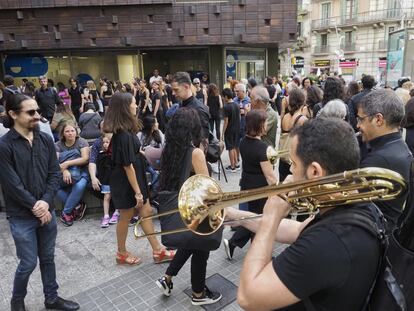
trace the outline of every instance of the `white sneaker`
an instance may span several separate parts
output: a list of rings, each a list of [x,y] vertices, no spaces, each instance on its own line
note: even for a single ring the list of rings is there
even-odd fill
[[[192,305],[196,305],[196,306],[212,304],[218,302],[220,299],[221,301],[222,295],[219,293],[210,291],[206,286],[203,294],[201,297],[197,297],[193,295],[192,296],[192,300],[191,298]]]

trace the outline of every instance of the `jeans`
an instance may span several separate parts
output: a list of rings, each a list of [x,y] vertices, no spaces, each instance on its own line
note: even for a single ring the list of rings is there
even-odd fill
[[[165,274],[171,276],[176,276],[191,255],[192,255],[191,264],[191,279],[192,289],[194,293],[200,293],[204,291],[206,274],[207,261],[209,257],[209,251],[196,250],[178,249]]]
[[[215,127],[216,133],[216,137],[219,141],[221,137],[220,134],[220,126],[221,120],[219,116],[210,118],[209,123],[210,128],[210,132],[213,133],[214,125]]]
[[[63,210],[64,214],[69,215],[71,214],[74,208],[78,205],[82,198],[85,190],[88,183],[88,179],[84,177],[82,177],[76,184],[66,187],[59,189],[57,193],[58,198],[64,203],[64,208]]]
[[[26,219],[10,217],[9,222],[10,228],[15,244],[17,255],[20,261],[15,274],[12,297],[13,300],[23,300],[27,293],[27,286],[30,276],[37,264],[37,257],[39,258],[39,262],[45,300],[55,300],[57,296],[58,285],[56,281],[56,274],[54,258],[56,235],[57,237],[57,227],[55,214],[52,210],[52,219],[50,223],[40,227],[40,222],[36,219]]]

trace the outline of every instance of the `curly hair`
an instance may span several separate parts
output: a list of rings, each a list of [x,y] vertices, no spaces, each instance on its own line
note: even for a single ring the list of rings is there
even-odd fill
[[[319,87],[315,85],[312,85],[306,89],[307,96],[306,97],[306,105],[312,110],[315,105],[321,102],[322,98],[322,91]]]
[[[305,95],[304,91],[298,88],[293,88],[289,93],[289,113],[292,115],[302,107],[305,103]]]
[[[335,99],[339,99],[343,100],[344,98],[344,88],[343,84],[338,78],[334,77],[327,77],[327,78],[324,85],[324,92],[322,102],[322,106],[323,106],[330,101]]]
[[[162,153],[161,162],[161,167],[160,190],[165,190],[174,191],[179,190],[181,173],[187,163],[184,163],[185,157],[188,150],[193,144],[196,141],[200,141],[201,123],[197,111],[191,108],[180,108],[173,116],[168,125],[165,135],[166,143]]]

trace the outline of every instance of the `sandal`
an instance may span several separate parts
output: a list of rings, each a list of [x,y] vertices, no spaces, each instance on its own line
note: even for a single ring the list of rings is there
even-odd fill
[[[170,261],[174,258],[176,251],[174,250],[167,250],[165,248],[158,252],[153,252],[153,259],[156,264],[165,262]]]
[[[117,264],[123,264],[134,265],[138,265],[142,262],[141,258],[137,257],[132,255],[127,252],[126,254],[122,254],[118,252],[117,252],[116,256],[116,260]]]

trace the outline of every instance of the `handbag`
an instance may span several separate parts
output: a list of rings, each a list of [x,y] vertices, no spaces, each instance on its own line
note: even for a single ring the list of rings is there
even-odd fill
[[[209,136],[209,141],[206,154],[206,158],[207,162],[214,163],[215,163],[220,159],[221,151],[219,140],[218,141],[210,131]]]
[[[222,227],[211,235],[201,236],[189,231],[166,235],[162,235],[161,240],[163,245],[172,248],[191,249],[207,251],[215,250],[219,248],[222,240],[223,227]],[[179,191],[161,191],[158,193],[159,213],[161,213],[177,209],[178,205],[178,199]],[[176,213],[160,217],[161,231],[168,231],[183,228],[185,227],[180,215],[177,211]],[[184,158],[185,167],[181,173],[180,182],[180,188],[186,179],[190,176],[191,164],[191,160],[193,148],[189,148],[185,157]]]

